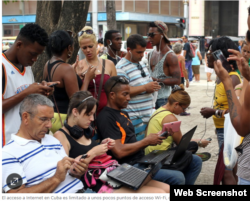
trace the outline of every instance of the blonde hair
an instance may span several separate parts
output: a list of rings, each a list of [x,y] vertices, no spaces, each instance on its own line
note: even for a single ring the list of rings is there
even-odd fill
[[[177,102],[181,105],[190,105],[191,101],[191,99],[189,95],[185,90],[183,84],[181,84],[179,85],[181,89],[171,93],[171,94],[168,99],[169,104],[171,105],[175,102]]]
[[[85,32],[79,37],[78,38],[78,39],[79,44],[81,40],[86,38],[90,38],[94,43],[97,43],[96,36],[95,34],[86,34],[86,32]],[[93,30],[92,27],[88,26],[86,26],[80,31]]]

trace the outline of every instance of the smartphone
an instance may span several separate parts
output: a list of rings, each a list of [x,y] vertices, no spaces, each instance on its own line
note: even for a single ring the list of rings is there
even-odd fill
[[[213,139],[211,138],[208,138],[204,140],[208,141],[211,141]]]
[[[169,135],[168,131],[166,131],[162,132],[159,136],[161,137],[165,137],[166,139]]]
[[[223,54],[221,50],[217,50],[213,52],[212,51],[213,58],[214,56],[215,61],[220,60],[221,62],[223,67],[224,67],[229,73],[232,69],[229,63]]]
[[[57,85],[58,85],[58,83],[54,83],[54,84],[49,85],[49,87],[53,87]]]
[[[166,123],[163,125],[162,132],[166,131],[166,129],[170,129],[171,128],[173,132],[177,132],[181,130],[180,129],[181,121],[176,121],[174,122]]]
[[[81,158],[80,159],[80,160],[83,159],[87,158],[87,154],[83,154]]]

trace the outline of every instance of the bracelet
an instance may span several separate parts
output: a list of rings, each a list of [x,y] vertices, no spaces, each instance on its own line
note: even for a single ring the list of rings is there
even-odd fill
[[[234,91],[238,90],[242,90],[242,88],[235,88]]]
[[[215,115],[217,118],[221,118],[221,115],[218,114],[220,110],[216,110]]]
[[[200,146],[200,148],[202,144],[201,141],[202,140],[198,141],[198,146]]]

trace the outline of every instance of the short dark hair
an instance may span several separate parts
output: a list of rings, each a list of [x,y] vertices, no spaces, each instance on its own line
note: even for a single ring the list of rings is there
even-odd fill
[[[37,24],[32,23],[28,23],[21,29],[17,37],[17,40],[28,41],[32,43],[36,42],[40,45],[42,46],[46,46],[48,42],[48,35],[44,29],[42,28]]]
[[[98,39],[98,43],[104,44],[103,43],[103,38],[99,38],[101,39]]]
[[[69,34],[68,32],[60,30],[57,30],[50,35],[48,44],[46,50],[47,53],[50,59],[54,54],[61,56],[63,52],[69,45],[73,45],[74,40],[73,39]]]
[[[250,44],[250,31],[248,30],[246,34],[246,39]]]
[[[119,90],[120,86],[126,84],[124,85],[128,85],[129,83],[128,81],[122,82],[124,83],[117,81],[119,80],[121,76],[114,76],[110,78],[106,81],[106,82],[104,86],[104,88],[107,98],[109,97],[109,94],[112,86],[112,92],[113,92],[117,93]],[[116,83],[116,85],[113,88],[113,85]]]
[[[93,109],[96,104],[97,107],[97,101],[94,97],[93,98],[91,93],[87,91],[79,91],[75,93],[74,93],[70,99],[69,105],[68,107],[67,116],[69,117],[72,113],[73,108],[77,108],[78,112],[81,113],[82,111],[82,110],[86,109],[85,114],[89,114]],[[91,97],[82,103],[80,102],[83,100],[89,97],[90,97]]]
[[[238,47],[237,46],[230,38],[223,36],[221,37],[212,39],[209,44],[209,48],[208,48],[209,50],[211,45],[212,47],[212,49],[211,49],[213,52],[220,49],[223,53],[223,54],[227,59],[231,53],[228,52],[228,49],[233,49],[239,51]],[[237,61],[234,61],[230,60],[229,63],[232,64],[234,69],[237,70],[238,68],[236,62]]]
[[[163,34],[163,31],[159,28],[156,26],[154,22],[150,22],[149,25],[149,27],[156,27],[158,31],[159,32]],[[167,40],[166,37],[163,37],[164,41],[167,43],[171,42]]]
[[[115,33],[121,33],[117,30],[110,30],[105,33],[104,42],[104,46],[106,47],[108,45],[106,41],[108,40],[112,40],[112,34]]]
[[[146,47],[147,43],[146,41],[141,35],[137,34],[132,34],[134,35],[129,36],[127,40],[127,47],[128,47],[132,50],[136,48],[137,45],[140,45],[142,47]]]

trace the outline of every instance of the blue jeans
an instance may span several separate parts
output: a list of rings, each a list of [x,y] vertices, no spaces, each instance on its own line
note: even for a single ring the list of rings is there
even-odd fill
[[[185,61],[185,68],[187,69],[189,81],[192,81],[193,77],[192,72],[192,60],[188,61]]]
[[[202,165],[202,161],[200,157],[196,155],[193,155],[193,159],[192,161],[185,172],[184,173],[180,171],[174,170],[165,169],[161,169],[157,172],[153,178],[153,179],[161,182],[166,183],[170,185],[194,185],[195,182],[201,170]],[[148,166],[146,165],[137,163],[134,166],[141,169],[144,169]]]
[[[250,185],[250,181],[248,180],[246,180],[242,178],[238,177],[238,185]]]
[[[218,141],[219,151],[220,153],[222,143],[224,142],[224,128],[216,128],[216,133]]]
[[[157,99],[155,106],[155,108],[156,110],[167,103],[168,99],[169,98],[164,98],[160,99]]]

